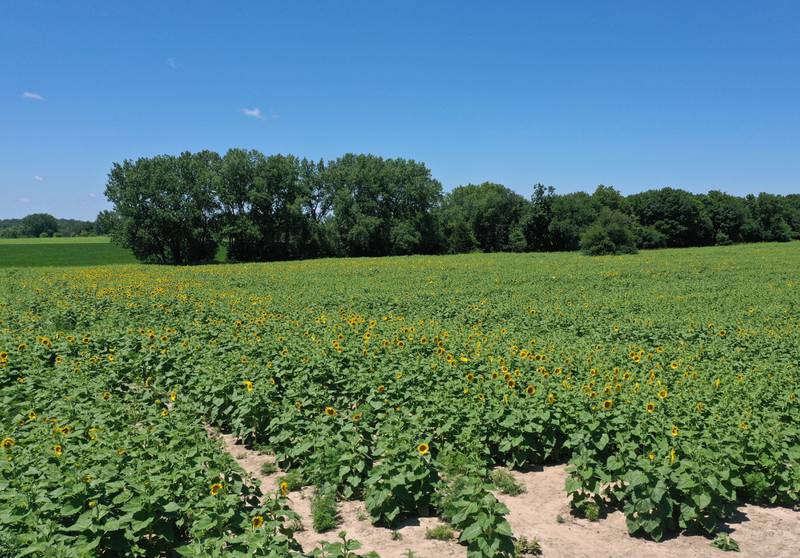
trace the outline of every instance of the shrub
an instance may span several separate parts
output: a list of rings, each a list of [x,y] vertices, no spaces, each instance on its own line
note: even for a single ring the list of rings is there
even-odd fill
[[[495,469],[490,475],[491,481],[500,492],[507,495],[516,496],[525,492],[526,491],[525,487],[518,482],[506,469]]]
[[[633,253],[637,251],[635,238],[633,230],[633,223],[630,217],[618,211],[604,209],[593,224],[588,227],[582,235],[580,243],[581,251],[587,255],[602,255],[626,253]]]
[[[317,487],[312,498],[311,503],[312,524],[315,531],[322,533],[330,530],[336,527],[340,522],[340,518],[338,514],[335,490],[329,486],[324,487]]]

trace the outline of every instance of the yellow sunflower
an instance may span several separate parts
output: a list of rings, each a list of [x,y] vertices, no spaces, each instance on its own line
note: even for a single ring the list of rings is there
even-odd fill
[[[532,385],[528,385],[525,390],[525,393],[530,396],[531,396],[535,395],[536,391],[536,387]]]

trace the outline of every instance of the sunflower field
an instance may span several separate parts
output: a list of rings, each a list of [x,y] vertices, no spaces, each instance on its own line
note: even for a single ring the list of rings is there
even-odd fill
[[[208,432],[230,432],[251,446],[273,453],[278,464],[308,485],[334,487],[337,499],[362,499],[373,523],[390,526],[401,518],[438,514],[458,531],[470,557],[514,556],[514,536],[488,479],[495,466],[522,469],[549,463],[569,463],[567,486],[575,515],[622,510],[630,532],[656,540],[685,529],[713,532],[744,502],[794,506],[800,498],[800,243],[647,251],[635,256],[588,258],[575,254],[482,254],[177,267],[135,265],[0,270],[0,556],[354,556],[354,544],[332,543],[304,553],[293,537],[286,487],[258,486]]]

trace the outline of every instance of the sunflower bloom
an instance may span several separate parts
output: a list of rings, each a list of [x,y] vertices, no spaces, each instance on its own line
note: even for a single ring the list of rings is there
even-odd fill
[[[336,416],[337,412],[334,408],[330,406],[326,406],[324,410],[324,411],[327,416],[332,416],[330,417]]]
[[[222,491],[223,485],[220,483],[215,483],[210,486],[210,494],[213,496],[217,496],[221,489]]]
[[[417,446],[417,450],[419,454],[419,455],[423,456],[427,454],[428,454],[430,449],[428,444],[426,443],[421,443]]]
[[[251,522],[252,526],[254,529],[258,529],[262,527],[264,523],[264,517],[260,515],[256,515],[258,516],[253,517]]]

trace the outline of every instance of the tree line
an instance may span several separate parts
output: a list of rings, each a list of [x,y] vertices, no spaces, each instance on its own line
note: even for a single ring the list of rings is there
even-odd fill
[[[447,193],[423,163],[405,159],[387,159],[373,155],[347,154],[329,162],[302,159],[289,155],[266,155],[254,150],[232,149],[222,155],[209,151],[164,155],[115,163],[110,171],[105,193],[115,208],[97,216],[104,230],[109,230],[114,241],[131,249],[141,261],[184,264],[213,260],[220,245],[226,246],[228,261],[286,260],[327,256],[370,256],[455,253],[474,251],[551,251],[582,250],[588,254],[627,253],[643,248],[721,245],[740,242],[783,241],[800,238],[800,195],[761,194],[736,197],[719,191],[697,194],[674,188],[653,189],[625,197],[612,187],[600,185],[594,191],[557,194],[554,188],[536,184],[529,199],[504,186],[490,182],[460,186]]]
[[[66,237],[83,236],[88,236],[105,233],[97,229],[96,222],[81,220],[57,218],[47,213],[34,213],[19,219],[0,219],[0,238]]]

